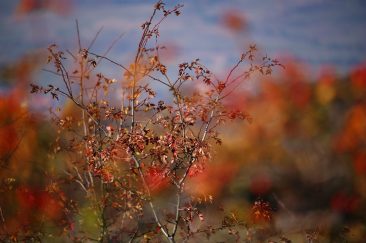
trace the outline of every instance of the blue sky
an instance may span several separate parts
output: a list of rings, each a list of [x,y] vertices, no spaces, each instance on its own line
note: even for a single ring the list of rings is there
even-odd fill
[[[169,18],[161,29],[161,43],[170,45],[177,49],[177,55],[171,62],[175,64],[184,61],[188,61],[198,57],[210,68],[217,73],[225,72],[234,62],[248,43],[256,43],[262,51],[276,57],[290,56],[307,64],[315,72],[324,66],[332,66],[342,73],[349,71],[352,67],[366,61],[366,1],[360,0],[229,0],[222,1],[216,0],[169,0],[168,7],[180,3],[185,4],[181,16]],[[94,47],[95,52],[103,52],[117,36],[123,33],[123,37],[114,48],[109,56],[124,64],[128,63],[134,50],[139,36],[139,27],[150,14],[155,1],[121,0],[108,0],[104,1],[90,0],[71,1],[72,5],[71,10],[66,14],[61,15],[47,10],[38,11],[18,17],[14,12],[19,1],[7,0],[0,2],[0,66],[10,60],[14,60],[35,49],[44,48],[49,44],[55,42],[66,48],[76,48],[75,19],[79,19],[82,39],[85,45],[91,40],[100,27],[104,27],[101,37],[97,41]],[[233,33],[223,26],[221,19],[225,12],[234,10],[246,18],[247,28],[244,33]]]

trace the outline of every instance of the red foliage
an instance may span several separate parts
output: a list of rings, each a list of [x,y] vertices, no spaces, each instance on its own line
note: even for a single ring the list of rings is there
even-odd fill
[[[319,79],[318,83],[327,85],[331,86],[335,84],[336,81],[335,70],[331,69],[332,68],[328,68],[323,70]]]
[[[311,96],[311,92],[310,85],[300,80],[299,80],[294,79],[289,85],[289,96],[294,105],[299,108],[305,108],[309,103]]]
[[[366,151],[359,151],[356,155],[354,159],[354,167],[356,174],[361,175],[366,175]]]
[[[18,5],[16,9],[16,13],[20,15],[27,14],[28,14],[35,11],[44,10],[48,10],[63,15],[68,13],[71,9],[71,5],[72,1],[70,0],[62,0],[64,1],[56,0],[21,0]]]
[[[238,32],[246,30],[247,26],[247,22],[244,15],[239,12],[234,10],[230,10],[230,11],[225,12],[223,16],[222,21],[225,27],[226,27],[232,31],[234,32]]]
[[[349,112],[349,114],[343,129],[340,134],[336,140],[336,149],[340,152],[352,151],[358,148],[360,144],[366,144],[366,135],[365,137],[366,131],[366,106],[361,104],[362,105],[355,105]]]
[[[146,182],[153,193],[156,193],[161,191],[165,189],[169,184],[169,180],[167,176],[167,171],[163,168],[162,168],[155,166],[156,167],[151,167],[147,169],[146,178]]]
[[[25,109],[22,108],[20,102],[21,104],[20,96],[15,92],[11,92],[8,96],[2,97],[0,95],[0,157],[4,156],[8,153],[10,153],[14,151],[16,147],[19,142],[20,138],[19,122],[23,120],[25,113],[26,115]]]
[[[196,168],[192,169],[192,175],[197,175],[189,180],[191,185],[189,190],[194,194],[199,195],[216,195],[220,193],[230,181],[234,178],[237,167],[233,163],[227,162],[223,162],[223,163],[212,165],[206,168],[202,173],[198,174],[194,174]]]
[[[100,176],[103,181],[103,182],[108,183],[113,182],[114,178],[113,174],[106,168],[101,168],[103,169],[95,169],[93,170],[94,174],[94,175],[99,176]]]
[[[354,70],[351,75],[351,80],[352,84],[356,91],[357,90],[366,91],[366,65],[362,65]]]
[[[270,190],[272,186],[272,182],[270,178],[267,175],[263,174],[261,175],[259,175],[253,178],[250,185],[250,191],[256,195],[261,195],[265,194]]]
[[[17,189],[16,194],[17,200],[19,207],[18,212],[24,217],[32,217],[36,216],[37,218],[41,218],[42,216],[46,217],[50,220],[56,220],[60,218],[62,210],[62,204],[57,201],[50,193],[36,189],[24,186]]]
[[[194,177],[204,172],[205,167],[203,162],[201,163],[200,163],[192,165],[193,166],[189,169],[188,176],[190,177]]]
[[[349,213],[353,212],[358,209],[359,205],[359,198],[353,195],[349,195],[343,192],[338,192],[331,200],[331,208],[336,211],[338,212],[345,213]]]
[[[17,143],[18,145],[19,138],[17,133],[17,129],[12,125],[6,125],[0,127],[0,157],[5,156],[6,156],[6,154],[11,152],[15,150]]]
[[[258,224],[262,224],[269,223],[272,219],[272,210],[268,202],[266,202],[262,200],[256,200],[252,208],[252,212],[251,216],[254,223]]]

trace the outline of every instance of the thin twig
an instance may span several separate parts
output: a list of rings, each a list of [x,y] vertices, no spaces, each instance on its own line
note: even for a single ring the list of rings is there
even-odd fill
[[[92,40],[89,45],[87,49],[88,50],[92,47],[96,40],[99,35],[103,29],[103,25],[97,32]]]
[[[149,187],[145,179],[144,173],[143,172],[141,168],[139,160],[137,159],[135,155],[132,155],[132,157],[134,161],[138,171],[144,187],[147,193],[148,197],[148,203],[151,209],[155,220],[158,226],[166,237],[169,238],[169,235],[167,231],[163,226],[158,216],[154,205],[151,198],[151,192]]]
[[[79,52],[81,51],[81,42],[79,28],[78,20],[77,19],[75,20],[77,33],[78,42]]]
[[[0,205],[0,218],[3,224],[4,222],[5,224],[5,219],[3,215],[2,207]]]

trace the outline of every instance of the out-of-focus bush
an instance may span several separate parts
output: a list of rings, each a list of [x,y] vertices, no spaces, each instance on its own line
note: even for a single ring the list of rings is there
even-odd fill
[[[312,232],[313,237],[335,241],[346,239],[359,242],[366,235],[366,229],[362,226],[365,221],[366,183],[366,88],[366,66],[356,67],[348,76],[340,77],[331,69],[324,69],[316,80],[307,80],[301,64],[287,62],[285,71],[261,81],[256,94],[242,93],[227,103],[229,107],[240,108],[250,114],[254,120],[250,123],[243,123],[225,129],[224,148],[217,155],[217,167],[227,167],[228,161],[236,166],[236,174],[225,187],[210,180],[202,180],[199,187],[209,187],[211,192],[222,191],[213,196],[220,196],[224,204],[249,216],[256,201],[261,200],[268,202],[273,214],[273,220],[264,227],[268,231],[258,230],[257,237],[277,239],[275,235],[288,235],[295,243],[307,234],[303,232]],[[351,228],[357,236],[347,233]],[[228,180],[217,180],[227,184]],[[223,175],[226,170],[221,170]]]

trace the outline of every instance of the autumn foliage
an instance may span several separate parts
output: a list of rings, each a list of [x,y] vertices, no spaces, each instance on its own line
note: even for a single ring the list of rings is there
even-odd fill
[[[81,232],[71,238],[83,240],[90,238],[104,242],[117,238],[134,240],[148,234],[155,238],[175,242],[178,238],[187,240],[195,234],[189,227],[196,218],[203,221],[204,217],[195,200],[187,193],[185,185],[190,179],[202,173],[207,163],[211,158],[211,149],[213,144],[221,144],[218,129],[223,123],[236,119],[247,119],[247,114],[237,110],[231,110],[223,105],[223,101],[233,93],[243,81],[249,79],[254,73],[271,74],[272,67],[280,66],[278,61],[266,56],[257,58],[257,48],[253,45],[239,57],[237,62],[224,79],[219,79],[197,59],[179,64],[174,78],[160,57],[159,52],[164,47],[157,44],[160,24],[170,15],[180,15],[181,4],[169,10],[161,0],[155,6],[152,15],[142,26],[142,36],[138,44],[136,53],[131,64],[126,66],[82,46],[79,35],[78,50],[74,53],[61,51],[56,44],[49,46],[48,62],[53,65],[53,72],[61,82],[45,85],[31,84],[31,93],[42,93],[48,95],[54,100],[67,102],[72,108],[68,111],[57,109],[51,112],[59,133],[54,146],[55,157],[67,151],[62,157],[69,180],[83,192],[96,212],[99,234],[92,236]],[[122,80],[105,75],[99,66],[102,61],[121,69],[123,73]],[[157,208],[156,201],[161,193],[165,193],[171,202],[164,210]],[[152,224],[139,219],[143,217],[151,217]],[[117,224],[119,218],[123,219],[125,223]],[[160,93],[163,88],[168,97]],[[205,195],[211,192],[201,190]],[[116,96],[115,89],[120,91]],[[148,229],[148,233],[140,234]],[[213,176],[218,177],[218,172]]]
[[[203,241],[270,242],[297,242],[305,239],[309,242],[326,240],[360,242],[365,234],[363,223],[365,219],[366,181],[366,68],[361,65],[347,76],[340,78],[333,69],[325,69],[315,82],[307,77],[304,65],[290,60],[281,64],[275,59],[260,55],[256,46],[252,45],[237,57],[237,61],[224,77],[218,77],[198,59],[182,63],[175,67],[168,65],[160,52],[166,48],[159,44],[160,34],[159,29],[166,19],[181,15],[182,5],[169,9],[160,1],[152,8],[152,14],[141,26],[141,37],[137,42],[136,51],[127,64],[108,58],[108,51],[102,54],[93,51],[93,42],[83,47],[79,33],[76,50],[64,50],[56,44],[49,45],[44,71],[53,75],[52,79],[28,83],[34,67],[31,62],[20,61],[16,69],[10,72],[21,84],[0,97],[0,160],[1,166],[0,197],[0,240],[7,242],[27,241],[120,242],[199,242]],[[20,1],[17,14],[47,9],[59,9],[56,1]],[[221,19],[226,27],[235,32],[244,31],[247,25],[246,20],[236,12],[229,12]],[[51,105],[46,120],[37,111],[30,112],[29,103],[32,99],[40,100],[46,98]],[[257,89],[255,93],[241,88],[256,78]],[[109,69],[115,69],[119,76],[105,71],[107,65]],[[84,31],[76,22],[77,33]],[[271,75],[274,67],[277,75]]]

